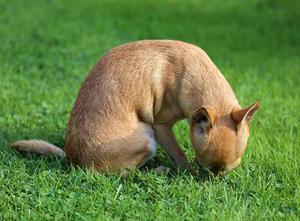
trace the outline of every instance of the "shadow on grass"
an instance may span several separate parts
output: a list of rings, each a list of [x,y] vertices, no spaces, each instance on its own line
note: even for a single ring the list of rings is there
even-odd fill
[[[10,161],[21,160],[28,174],[32,174],[40,172],[46,170],[70,171],[70,166],[65,159],[52,155],[42,155],[34,153],[29,153],[22,151],[18,151],[10,148],[8,145],[18,140],[37,139],[41,139],[60,147],[64,147],[64,142],[63,137],[64,131],[60,130],[55,133],[51,133],[45,135],[46,130],[27,130],[24,128],[16,130],[11,130],[2,128],[0,131],[0,138],[1,154],[0,156],[3,163]]]
[[[42,155],[34,153],[28,153],[20,151],[12,150],[12,152],[13,156],[23,161],[24,162],[22,162],[25,167],[27,173],[30,174],[34,174],[47,170],[58,171],[63,173],[67,173],[72,170],[71,169],[71,165],[67,162],[65,158],[61,158],[56,156],[46,155]]]
[[[42,155],[34,153],[28,153],[20,151],[12,150],[11,149],[11,153],[15,159],[15,157],[22,161],[22,162],[25,167],[26,172],[31,175],[41,173],[44,171],[50,171],[48,170],[59,172],[64,174],[69,173],[73,170],[77,170],[86,171],[93,173],[99,173],[89,169],[84,169],[74,166],[67,162],[66,158],[60,158],[56,156],[46,155]],[[190,177],[193,176],[194,181],[195,180],[199,182],[207,180],[212,176],[212,174],[200,168],[197,170],[197,174],[194,176],[187,171],[174,167],[168,167],[168,170],[161,174],[157,174],[153,171],[156,167],[163,165],[160,163],[160,159],[156,158],[155,159],[147,162],[142,168],[131,171],[129,177],[124,177],[121,179],[130,180],[135,180],[136,177],[138,182],[140,175],[145,176],[149,173],[153,173],[159,177],[162,176],[171,180],[178,178],[178,176]],[[107,173],[106,176],[110,176],[117,177],[121,175],[119,174],[109,175]]]
[[[48,134],[44,134],[46,130],[38,130],[30,131],[26,129],[22,128],[17,130],[19,131],[0,130],[2,151],[1,157],[3,161],[10,161],[21,160],[26,172],[31,175],[51,170],[52,171],[58,171],[61,173],[70,173],[73,169],[86,170],[88,169],[80,169],[75,167],[68,163],[66,159],[51,155],[42,155],[34,153],[29,153],[10,149],[9,144],[15,141],[22,139],[41,139],[60,147],[63,149],[64,143],[64,130],[62,129],[54,133],[49,132]],[[189,172],[178,168],[174,167],[166,154],[160,147],[158,152],[154,159],[147,161],[145,165],[141,169],[132,171],[133,175],[137,178],[141,176],[137,175],[140,173],[147,176],[147,173],[153,173],[155,168],[163,165],[169,168],[168,172],[164,172],[160,175],[156,176],[163,176],[171,180],[183,176],[187,177],[192,176]],[[194,165],[194,168],[196,168],[197,174],[194,179],[201,182],[208,179],[211,175],[210,173]],[[113,176],[119,176],[118,174]]]

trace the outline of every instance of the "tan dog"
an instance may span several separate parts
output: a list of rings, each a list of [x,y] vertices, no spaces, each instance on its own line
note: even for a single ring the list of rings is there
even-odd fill
[[[156,140],[174,160],[177,165],[188,170],[193,170],[182,150],[176,141],[172,131],[172,126],[181,119],[188,118],[190,123],[190,134],[194,148],[197,162],[204,167],[212,170],[217,173],[235,168],[239,164],[247,143],[249,132],[249,122],[258,108],[258,102],[242,110],[230,86],[223,76],[204,51],[193,45],[179,41],[165,40],[144,40],[130,43],[114,48],[100,59],[82,85],[73,108],[68,125],[66,136],[65,153],[60,149],[43,141],[34,140],[20,141],[10,145],[15,148],[42,153],[55,153],[61,156],[65,155],[72,164],[82,167],[91,167],[100,171],[113,172],[142,166],[146,161],[154,156],[156,152]]]

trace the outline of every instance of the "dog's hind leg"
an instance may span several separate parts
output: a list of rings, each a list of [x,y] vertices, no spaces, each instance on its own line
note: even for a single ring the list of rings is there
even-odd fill
[[[150,124],[145,123],[140,121],[133,121],[135,122],[130,124],[125,124],[124,128],[115,127],[115,131],[111,131],[112,136],[108,139],[103,142],[103,140],[99,140],[99,142],[94,143],[89,147],[82,151],[81,159],[86,159],[85,162],[79,163],[88,167],[92,167],[99,171],[105,171],[111,173],[119,171],[123,171],[127,169],[139,168],[144,165],[146,161],[154,157],[156,153],[157,146],[154,135],[154,132]]]

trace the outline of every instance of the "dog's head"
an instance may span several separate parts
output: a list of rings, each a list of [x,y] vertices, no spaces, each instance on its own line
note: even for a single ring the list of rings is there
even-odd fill
[[[259,106],[258,101],[250,106],[242,109],[238,108],[234,108],[228,115],[218,116],[215,110],[210,107],[202,107],[195,111],[190,118],[190,132],[191,138],[196,155],[196,161],[203,167],[212,171],[213,173],[221,175],[227,171],[235,168],[240,164],[242,155],[246,147],[249,135],[249,124],[256,111],[258,110]]]

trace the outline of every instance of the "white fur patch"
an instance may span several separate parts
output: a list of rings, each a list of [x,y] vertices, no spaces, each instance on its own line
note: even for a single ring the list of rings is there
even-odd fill
[[[157,142],[156,142],[153,129],[151,129],[150,131],[149,129],[148,136],[149,144],[150,152],[152,153],[150,153],[148,158],[147,159],[147,160],[151,159],[155,156],[157,149]]]
[[[136,167],[139,168],[144,165],[147,161],[152,159],[155,156],[157,148],[157,144],[155,138],[154,131],[150,125],[146,124],[144,124],[144,132],[145,137],[147,140],[148,141],[146,145],[148,146],[149,153],[147,157],[145,158],[144,158],[143,162],[142,162]]]
[[[149,154],[144,160],[138,167],[139,168],[145,164],[145,162],[151,159],[155,156],[157,148],[157,142],[156,142],[153,129],[150,126],[149,129],[147,127],[147,132],[146,132],[148,136],[147,135],[148,141],[148,145],[150,153]]]

